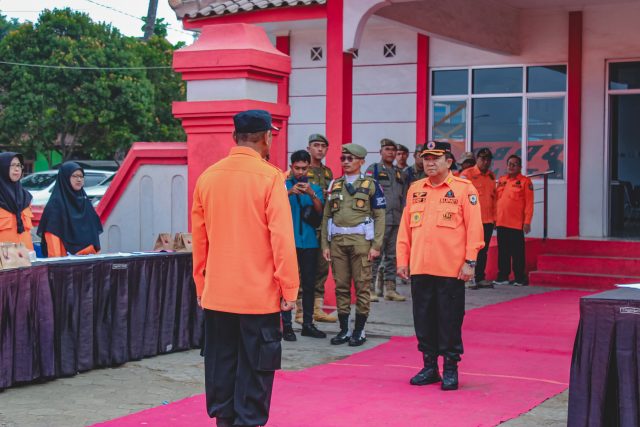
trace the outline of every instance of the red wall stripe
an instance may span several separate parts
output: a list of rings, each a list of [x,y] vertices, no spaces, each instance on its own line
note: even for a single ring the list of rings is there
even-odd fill
[[[566,221],[567,237],[578,236],[580,232],[579,224],[580,218],[580,175],[581,129],[582,71],[582,53],[583,15],[581,11],[569,12],[568,71],[568,115],[567,122],[568,126],[567,133],[567,216]]]
[[[422,144],[426,142],[428,133],[429,91],[429,37],[418,33],[417,54],[417,69],[416,106],[416,144]]]

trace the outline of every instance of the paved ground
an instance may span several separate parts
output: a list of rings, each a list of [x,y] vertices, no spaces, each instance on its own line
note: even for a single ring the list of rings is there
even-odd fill
[[[0,426],[6,427],[55,426],[67,427],[82,426],[114,418],[204,392],[203,362],[197,350],[156,357],[126,364],[120,367],[86,372],[71,378],[60,379],[45,383],[12,388],[0,393]],[[384,302],[374,303],[367,330],[368,342],[356,351],[361,351],[386,342],[390,336],[413,335],[411,307],[410,302]],[[283,369],[296,370],[341,359],[353,353],[354,349],[347,346],[331,346],[327,340],[318,340],[299,336],[296,343],[283,342]],[[565,426],[567,417],[567,392],[563,392],[520,417],[503,424],[510,427],[537,426]],[[467,310],[500,302],[527,295],[549,291],[545,288],[531,287],[518,288],[506,286],[491,290],[467,291]],[[319,324],[320,328],[331,334],[337,333],[337,324]],[[402,285],[399,290],[404,294],[408,294],[408,287]]]

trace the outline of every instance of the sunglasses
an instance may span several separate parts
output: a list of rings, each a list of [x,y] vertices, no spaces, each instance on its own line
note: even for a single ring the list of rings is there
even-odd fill
[[[359,160],[359,158],[357,157],[351,156],[347,156],[343,155],[340,157],[340,161],[343,162],[352,162],[355,160]]]

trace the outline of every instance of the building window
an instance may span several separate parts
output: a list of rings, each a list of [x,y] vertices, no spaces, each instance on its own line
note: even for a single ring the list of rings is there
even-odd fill
[[[564,162],[566,99],[566,65],[534,66],[487,67],[433,70],[431,76],[432,110],[430,117],[432,121],[430,134],[433,139],[449,141],[452,145],[452,151],[457,158],[463,151],[477,151],[485,146],[495,154],[492,169],[497,176],[506,174],[506,159],[513,154],[523,157],[523,174],[534,174],[553,170],[552,179],[564,179]]]
[[[640,62],[621,62],[617,63],[609,63],[609,90],[623,90],[640,89]]]
[[[383,52],[384,57],[389,58],[395,57],[396,55],[396,45],[392,43],[389,43],[384,45]]]
[[[310,57],[312,61],[321,61],[323,56],[323,51],[322,47],[312,47],[310,53]]]

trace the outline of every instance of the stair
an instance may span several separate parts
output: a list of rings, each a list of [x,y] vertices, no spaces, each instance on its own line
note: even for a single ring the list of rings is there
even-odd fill
[[[536,262],[537,270],[529,272],[529,281],[532,286],[542,286],[566,288],[595,289],[612,289],[617,284],[640,283],[640,242],[624,241],[608,241],[568,240],[553,240],[545,242],[540,249]]]

